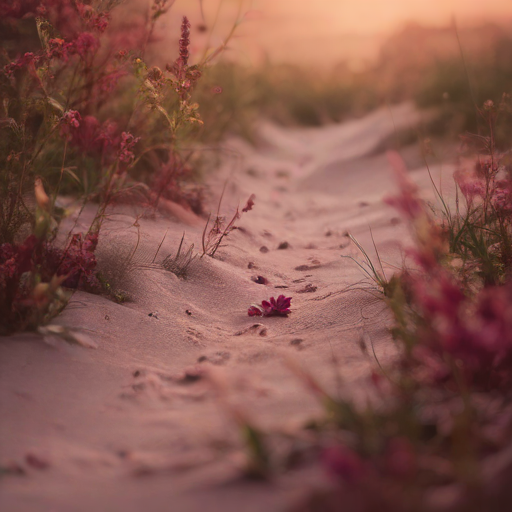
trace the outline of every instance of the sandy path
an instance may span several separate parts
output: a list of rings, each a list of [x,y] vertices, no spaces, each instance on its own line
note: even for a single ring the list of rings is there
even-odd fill
[[[229,177],[223,208],[229,213],[252,193],[257,195],[255,210],[245,214],[216,259],[204,258],[194,263],[185,281],[164,270],[134,269],[121,282],[133,301],[119,305],[97,296],[77,292],[57,323],[85,330],[98,345],[97,350],[61,344],[50,346],[34,335],[23,335],[0,340],[0,463],[16,462],[26,470],[23,476],[8,475],[0,479],[0,506],[5,512],[30,511],[74,512],[83,511],[239,511],[282,510],[309,486],[326,482],[321,470],[310,463],[268,483],[253,483],[240,478],[239,464],[243,454],[238,430],[218,400],[207,379],[198,377],[198,369],[213,368],[227,380],[232,402],[240,405],[263,430],[297,429],[302,422],[321,413],[319,405],[282,363],[282,353],[292,355],[335,392],[334,352],[344,381],[342,392],[357,395],[366,381],[371,362],[362,355],[358,342],[362,334],[370,338],[383,362],[393,354],[386,328],[388,318],[383,304],[365,289],[361,272],[354,263],[339,256],[356,254],[344,233],[348,230],[370,249],[369,224],[385,260],[399,265],[401,258],[398,242],[407,238],[407,231],[381,199],[392,190],[388,165],[380,149],[395,131],[416,125],[421,117],[409,104],[376,112],[359,121],[312,130],[285,130],[269,125],[262,125],[263,146],[256,150],[238,139],[226,143],[222,166],[211,181],[212,198],[218,197],[224,180]],[[184,229],[187,241],[200,246],[201,226],[189,226],[164,218],[141,218],[141,246],[133,260],[140,267],[150,262],[165,231],[170,229],[160,255],[176,250]],[[106,225],[98,255],[104,266],[117,269],[135,244],[134,211],[119,208]],[[293,297],[291,317],[251,320],[246,312],[249,305],[282,293]],[[429,181],[416,148],[403,151],[417,182],[426,189]],[[250,278],[262,275],[271,283],[261,286]],[[277,249],[282,242],[288,242],[288,249]]]

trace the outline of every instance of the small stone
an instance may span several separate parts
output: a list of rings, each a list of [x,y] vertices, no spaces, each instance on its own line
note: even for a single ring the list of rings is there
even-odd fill
[[[289,243],[286,241],[282,242],[281,242],[278,247],[278,250],[284,250],[289,248]]]
[[[178,379],[178,382],[182,384],[190,384],[199,381],[203,376],[203,369],[196,367],[190,367],[185,370],[182,377]]]
[[[261,276],[255,276],[251,277],[251,279],[252,281],[258,284],[266,285],[268,284],[268,280],[265,277]]]
[[[259,247],[261,248],[259,249],[261,253],[268,253],[269,251],[269,249],[265,246],[261,246],[263,247]]]
[[[48,461],[39,456],[32,453],[28,453],[25,458],[26,463],[30,466],[36,469],[40,470],[44,470],[50,467],[50,465]]]
[[[188,316],[191,316],[192,314],[192,312],[188,309],[185,311]]]
[[[291,345],[300,345],[303,341],[303,339],[297,338],[293,339],[290,342]]]

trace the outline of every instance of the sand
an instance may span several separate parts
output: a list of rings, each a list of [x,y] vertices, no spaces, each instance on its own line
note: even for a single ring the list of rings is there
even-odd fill
[[[331,485],[314,456],[285,473],[279,472],[266,483],[243,479],[244,449],[240,433],[225,401],[242,410],[264,432],[301,435],[301,424],[322,415],[322,406],[284,362],[291,358],[310,372],[331,392],[356,397],[368,389],[368,375],[375,362],[361,351],[360,340],[372,343],[382,365],[391,360],[395,350],[387,330],[391,319],[375,289],[352,260],[341,256],[360,257],[346,235],[349,231],[373,254],[369,225],[387,267],[402,264],[402,245],[408,241],[408,229],[382,200],[394,187],[384,150],[393,146],[394,133],[414,129],[427,118],[408,103],[375,112],[360,120],[314,129],[286,129],[261,122],[258,148],[234,138],[223,142],[219,167],[208,175],[209,207],[214,211],[224,184],[228,181],[221,210],[229,216],[253,193],[257,195],[254,209],[244,214],[215,257],[196,258],[184,280],[150,263],[165,232],[169,231],[156,260],[176,251],[183,232],[186,243],[200,248],[204,220],[173,208],[139,218],[140,245],[128,267],[125,262],[137,242],[136,207],[120,206],[111,211],[104,227],[98,252],[100,267],[111,272],[113,283],[132,298],[122,305],[101,297],[78,291],[55,323],[85,332],[98,348],[87,348],[29,333],[0,339],[0,465],[20,468],[23,473],[0,478],[0,507],[4,512],[199,511],[282,511],[300,502],[310,490]],[[287,318],[249,318],[247,307],[282,293],[292,297],[292,314]],[[411,146],[401,150],[414,179],[429,198],[434,197],[419,149]],[[94,210],[90,206],[79,221],[78,228],[85,227]],[[291,449],[293,442],[284,439],[275,450]],[[266,286],[252,281],[260,275],[269,280]],[[227,390],[221,393],[212,382],[223,382]],[[432,165],[433,174],[438,177],[442,166]],[[443,175],[450,175],[450,165],[443,164]]]

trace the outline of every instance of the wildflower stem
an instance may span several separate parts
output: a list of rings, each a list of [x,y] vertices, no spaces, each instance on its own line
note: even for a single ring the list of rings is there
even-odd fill
[[[51,207],[50,211],[53,211],[56,200],[59,193],[63,175],[65,167],[65,162],[67,154],[68,142],[67,138],[65,141],[63,154],[61,167],[58,184],[57,184],[52,200]]]

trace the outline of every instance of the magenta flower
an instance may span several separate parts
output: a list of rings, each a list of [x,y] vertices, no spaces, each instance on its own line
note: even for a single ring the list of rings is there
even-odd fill
[[[411,180],[404,162],[401,156],[396,151],[389,151],[387,154],[388,159],[394,171],[399,190],[398,194],[394,196],[385,198],[384,201],[398,210],[407,218],[414,220],[423,216],[425,212],[423,203],[419,197],[417,186]]]
[[[80,57],[85,58],[89,54],[96,52],[100,45],[98,38],[92,34],[87,32],[82,32],[77,38],[74,42],[74,50]]]
[[[190,38],[189,40],[190,30],[191,24],[186,16],[184,16],[182,21],[181,30],[181,37],[179,41],[179,50],[181,65],[185,68],[188,64],[189,54]]]
[[[474,176],[468,175],[459,171],[454,174],[455,180],[457,184],[463,195],[468,203],[472,204],[474,199],[478,197],[483,198],[486,192],[485,189],[485,185],[484,181]]]
[[[75,110],[66,111],[60,120],[60,133],[62,137],[67,139],[68,141],[72,140],[74,135],[79,128],[82,120],[81,116],[79,112]]]
[[[291,313],[290,306],[292,297],[285,297],[284,295],[280,295],[276,300],[274,297],[270,297],[270,301],[262,301],[261,305],[252,305],[248,310],[248,316],[286,316]]]
[[[20,69],[25,68],[33,75],[35,74],[35,67],[40,63],[41,57],[31,52],[27,52],[22,56],[16,59],[5,66],[4,66],[3,70],[7,77],[12,77],[14,72]]]
[[[244,213],[249,211],[252,210],[252,209],[254,205],[254,201],[256,197],[255,194],[251,194],[245,206],[242,210]]]
[[[248,310],[248,316],[262,316],[262,310],[257,306],[250,306]]]
[[[119,160],[124,163],[130,163],[134,160],[135,156],[133,152],[134,147],[141,137],[134,137],[131,133],[127,132],[123,132],[121,135],[121,142],[119,154]]]
[[[349,484],[357,484],[364,478],[366,471],[365,463],[357,453],[345,446],[340,445],[330,447],[324,450],[322,454],[322,462],[328,473],[334,477],[343,481]]]
[[[95,272],[97,263],[96,258],[94,253],[98,243],[98,232],[92,232],[85,235],[78,233],[74,234],[70,242],[65,250],[59,249],[46,244],[46,250],[45,259],[46,267],[45,271],[48,275],[45,276],[48,281],[53,274],[61,276],[67,276],[62,285],[69,288],[95,289],[99,289],[100,285]]]
[[[414,447],[410,441],[404,437],[395,437],[389,440],[384,455],[384,461],[386,472],[398,478],[405,479],[413,478],[417,470],[417,462]]]

